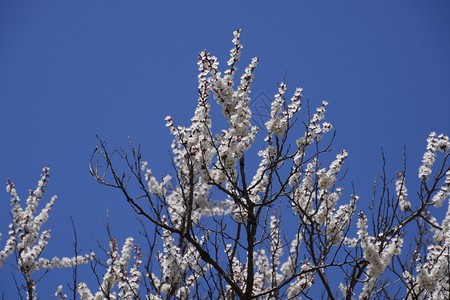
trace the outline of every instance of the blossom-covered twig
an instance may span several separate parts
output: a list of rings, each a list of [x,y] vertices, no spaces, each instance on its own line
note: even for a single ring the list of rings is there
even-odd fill
[[[13,183],[8,179],[6,190],[11,196],[11,207],[12,222],[10,225],[9,237],[4,248],[0,253],[0,268],[5,262],[6,258],[16,251],[17,267],[24,276],[27,285],[26,290],[28,295],[28,299],[35,299],[35,280],[32,279],[31,274],[42,269],[48,269],[68,267],[87,263],[94,258],[94,253],[69,258],[65,257],[61,258],[55,257],[51,260],[41,257],[50,239],[50,230],[40,230],[49,217],[49,213],[52,209],[57,197],[53,196],[49,202],[38,213],[37,208],[39,203],[43,198],[50,175],[50,167],[44,167],[43,172],[38,183],[37,187],[34,191],[30,190],[29,195],[26,201],[26,206],[24,209],[20,204],[20,200]]]
[[[133,244],[133,238],[127,238],[120,253],[118,247],[116,239],[111,236],[110,245],[110,252],[108,252],[109,258],[107,262],[108,268],[103,276],[103,280],[99,287],[99,291],[92,295],[90,290],[84,282],[80,282],[78,285],[78,292],[82,300],[123,299],[134,299],[139,298],[139,292],[141,272],[138,270],[141,263],[141,257],[140,248],[136,245]],[[132,256],[133,249],[135,249],[134,263],[130,270],[128,270],[129,262]],[[117,284],[118,292],[114,291]]]

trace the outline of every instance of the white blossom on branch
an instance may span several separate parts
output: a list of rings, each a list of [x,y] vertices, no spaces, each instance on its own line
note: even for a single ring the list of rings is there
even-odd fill
[[[112,236],[109,245],[111,250],[107,253],[109,257],[107,261],[108,268],[103,276],[103,279],[99,287],[99,291],[92,295],[90,290],[84,282],[80,282],[77,288],[81,299],[86,300],[121,299],[134,299],[138,298],[140,285],[141,272],[138,270],[141,263],[141,255],[139,247],[133,244],[133,238],[131,237],[127,238],[119,254],[119,247],[118,249],[117,240]],[[131,259],[133,249],[135,249],[134,263],[131,269],[128,271],[129,261]],[[114,290],[117,284],[118,293]]]
[[[28,299],[35,299],[35,280],[31,279],[31,274],[42,269],[67,268],[87,263],[93,259],[94,253],[84,255],[70,258],[65,257],[61,258],[55,257],[50,260],[42,257],[44,251],[49,242],[50,236],[50,230],[45,230],[41,231],[43,226],[48,219],[53,206],[57,199],[54,195],[49,202],[38,212],[37,208],[44,195],[50,175],[50,167],[45,167],[35,190],[29,190],[29,195],[26,201],[26,206],[24,209],[20,203],[20,199],[12,182],[8,179],[6,190],[11,196],[11,207],[12,222],[8,233],[9,237],[4,248],[0,253],[0,267],[2,267],[8,257],[16,250],[17,267],[26,280]]]

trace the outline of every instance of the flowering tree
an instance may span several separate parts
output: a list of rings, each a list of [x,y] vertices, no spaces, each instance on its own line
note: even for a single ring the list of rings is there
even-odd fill
[[[431,133],[418,175],[419,193],[413,197],[408,197],[404,170],[398,173],[392,195],[390,181],[384,170],[375,186],[370,212],[357,211],[358,196],[352,195],[343,200],[343,189],[339,185],[344,176],[339,174],[349,153],[340,150],[331,161],[328,157],[334,136],[331,123],[324,122],[327,101],[300,122],[299,113],[302,106],[302,88],[296,89],[290,100],[286,100],[286,84],[280,83],[266,124],[266,133],[252,125],[249,94],[258,61],[255,57],[241,75],[239,85],[234,82],[242,48],[239,30],[235,32],[227,71],[219,72],[217,58],[204,51],[199,54],[198,101],[190,127],[176,125],[170,116],[166,117],[167,126],[174,138],[172,144],[174,176],[168,175],[159,180],[154,177],[148,163],[142,159],[140,150],[130,142],[130,151],[118,150],[110,152],[105,142],[101,140],[91,159],[90,172],[99,183],[118,189],[142,221],[148,247],[143,250],[133,243],[133,238],[127,239],[120,254],[116,239],[111,238],[106,271],[94,296],[84,282],[76,284],[82,299],[186,299],[190,298],[231,299],[288,299],[307,298],[351,299],[357,295],[361,299],[381,298],[432,299],[448,299],[450,294],[450,208],[440,222],[431,215],[432,206],[441,207],[450,195],[450,142],[447,136]],[[217,101],[227,122],[226,127],[218,132],[213,132],[209,101],[211,96]],[[258,153],[259,162],[254,166],[250,147],[258,134],[265,135],[264,146]],[[18,242],[11,240],[0,254],[0,264]],[[293,138],[292,132],[304,127],[304,135]],[[134,265],[129,267],[133,246],[135,250]],[[126,172],[119,166],[125,161]],[[63,297],[60,288],[56,293]]]

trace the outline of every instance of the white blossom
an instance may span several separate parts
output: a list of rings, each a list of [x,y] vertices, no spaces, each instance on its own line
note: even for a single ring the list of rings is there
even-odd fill
[[[390,243],[383,243],[374,237],[369,235],[367,231],[368,227],[367,222],[367,218],[365,215],[361,215],[356,226],[360,229],[357,232],[360,244],[364,250],[364,259],[369,262],[367,269],[365,282],[364,283],[363,290],[358,299],[369,299],[377,281],[377,278],[383,274],[390,263],[393,256],[396,255],[400,255],[403,242],[403,238],[399,235],[394,236],[387,241]]]
[[[290,300],[291,299],[295,297],[298,297],[300,293],[305,291],[309,289],[314,284],[315,278],[314,273],[312,272],[308,272],[308,271],[312,266],[309,262],[305,262],[301,267],[301,270],[305,272],[297,277],[296,278],[294,282],[290,284],[287,290],[287,296]]]
[[[445,182],[443,184],[440,188],[438,192],[433,196],[432,201],[433,202],[435,207],[437,208],[441,206],[446,199],[450,197],[450,170],[446,172]]]
[[[54,294],[55,298],[56,296],[58,300],[65,299],[67,298],[67,295],[62,293],[62,285],[59,285],[57,289]]]
[[[408,194],[407,193],[407,189],[405,185],[405,178],[403,173],[401,172],[397,172],[397,180],[395,181],[396,191],[398,199],[399,204],[402,211],[407,211],[411,209],[411,204],[407,199]]]
[[[138,293],[141,274],[138,270],[141,263],[140,251],[138,246],[133,244],[134,239],[130,237],[126,239],[124,244],[120,253],[118,247],[116,239],[112,236],[109,245],[110,243],[110,252],[108,252],[109,259],[107,261],[108,267],[103,277],[103,279],[99,287],[99,291],[93,296],[90,290],[84,282],[80,282],[78,285],[78,292],[81,299],[91,300],[116,299],[134,299]],[[129,261],[132,257],[131,252],[136,248],[136,254],[134,257],[134,265],[128,272]],[[113,291],[116,285],[118,286],[118,293]]]
[[[6,190],[11,196],[11,207],[12,222],[10,225],[9,237],[4,248],[0,253],[0,267],[2,267],[8,257],[17,249],[17,264],[21,272],[28,276],[34,272],[43,269],[49,269],[67,267],[88,263],[94,256],[94,252],[88,255],[69,258],[65,257],[61,258],[55,257],[51,260],[46,259],[42,257],[44,251],[50,239],[50,230],[45,230],[41,231],[43,226],[49,217],[49,213],[58,198],[54,195],[38,214],[37,207],[40,201],[43,200],[43,194],[50,176],[50,167],[44,167],[43,172],[34,191],[29,190],[29,195],[26,201],[26,206],[24,209],[20,204],[20,199],[12,182],[8,180]],[[34,281],[30,279],[29,283],[34,285]]]
[[[441,134],[437,137],[435,132],[431,132],[427,140],[427,148],[426,146],[427,151],[423,154],[422,164],[419,169],[419,177],[423,180],[427,180],[432,171],[431,169],[435,161],[436,157],[436,151],[448,152],[450,148],[450,144],[448,136]]]

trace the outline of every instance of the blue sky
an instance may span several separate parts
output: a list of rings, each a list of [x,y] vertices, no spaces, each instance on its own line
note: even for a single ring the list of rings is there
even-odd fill
[[[303,94],[315,107],[325,98],[329,103],[326,120],[334,125],[337,135],[334,147],[336,152],[343,148],[349,152],[347,182],[354,182],[361,209],[366,209],[371,197],[374,174],[381,168],[380,147],[384,147],[391,176],[402,167],[403,145],[408,149],[408,188],[413,190],[418,186],[417,172],[429,132],[450,134],[449,118],[450,104],[450,5],[448,1],[191,1],[12,1],[0,0],[0,122],[2,146],[0,150],[0,179],[14,181],[20,197],[25,200],[29,188],[34,189],[43,166],[50,165],[52,175],[47,194],[59,196],[46,227],[52,229],[52,236],[45,257],[71,256],[73,239],[69,216],[73,217],[77,226],[80,247],[86,252],[97,249],[92,236],[105,240],[104,229],[98,219],[104,219],[108,205],[113,230],[121,244],[125,237],[133,234],[137,225],[119,193],[100,186],[89,176],[88,161],[96,143],[96,134],[109,141],[111,147],[126,147],[128,134],[143,147],[143,154],[156,176],[170,171],[169,149],[171,140],[163,118],[170,113],[177,124],[186,124],[193,113],[197,97],[197,54],[205,48],[219,59],[223,67],[226,63],[234,29],[243,28],[241,39],[244,46],[240,71],[256,56],[260,58],[252,91],[254,96],[261,92],[271,96],[276,93],[276,83],[286,79],[289,95],[298,85],[304,88]],[[9,195],[4,191],[0,198],[0,231],[3,235],[0,245],[4,246],[9,222]],[[10,283],[10,273],[4,267],[0,272],[0,281],[7,300],[15,292]]]

